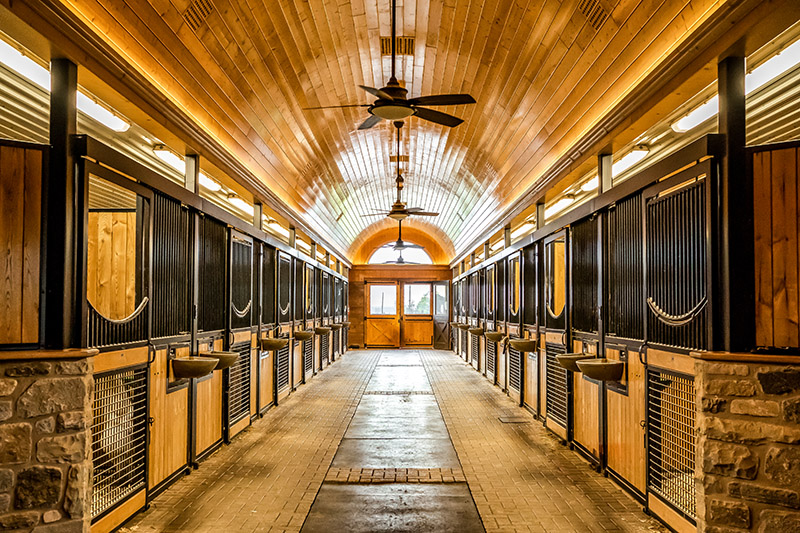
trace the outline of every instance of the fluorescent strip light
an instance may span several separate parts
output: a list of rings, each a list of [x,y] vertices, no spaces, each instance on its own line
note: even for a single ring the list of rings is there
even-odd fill
[[[0,62],[21,76],[49,92],[50,90],[50,74],[48,70],[29,58],[25,56],[19,51],[4,41],[0,40]]]
[[[184,159],[168,148],[162,146],[158,146],[153,149],[156,156],[182,174],[185,175],[186,169],[186,164]]]
[[[274,233],[280,234],[287,238],[288,238],[290,233],[288,229],[282,226],[278,221],[274,220],[269,220],[267,225],[267,229]]]
[[[252,216],[254,215],[254,207],[241,198],[237,196],[231,198],[227,199],[230,204],[249,215]]]
[[[311,248],[309,244],[304,241],[300,239],[296,239],[296,246],[300,248],[308,253],[310,253]]]
[[[77,109],[99,123],[116,132],[121,133],[126,131],[130,128],[130,124],[123,120],[107,109],[90,98],[80,91],[77,92]]]
[[[794,67],[800,63],[800,39],[746,75],[745,82],[745,95],[754,91],[773,80]]]
[[[641,148],[636,148],[617,161],[612,166],[612,176],[615,176],[624,172],[639,162],[647,156],[649,152],[649,150]]]
[[[581,186],[580,189],[583,192],[588,193],[598,189],[599,185],[599,176],[595,176]]]
[[[528,221],[524,223],[516,229],[512,231],[511,236],[512,240],[516,240],[517,238],[522,236],[528,233],[533,229],[534,225],[533,223]]]
[[[671,128],[677,133],[684,133],[694,128],[712,118],[718,114],[719,103],[717,94],[709,100],[688,114],[671,125]]]
[[[202,187],[212,192],[217,192],[221,190],[221,185],[216,181],[200,171],[199,176],[199,182]]]
[[[553,204],[545,209],[545,218],[549,218],[565,209],[574,202],[574,198],[570,196],[564,196],[558,200]]]

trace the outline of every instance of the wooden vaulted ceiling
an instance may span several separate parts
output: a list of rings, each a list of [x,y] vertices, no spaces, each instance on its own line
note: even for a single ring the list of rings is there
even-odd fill
[[[386,225],[379,217],[362,217],[373,209],[388,209],[394,197],[393,130],[387,122],[369,131],[357,131],[357,125],[368,116],[365,109],[303,110],[307,107],[372,102],[357,85],[384,87],[390,73],[390,58],[381,55],[380,37],[390,35],[390,0],[195,0],[61,0],[65,6],[217,142],[223,146],[305,221],[343,251],[354,250]],[[467,120],[454,130],[411,117],[403,130],[402,154],[407,154],[405,202],[442,214],[425,222],[434,225],[447,250],[462,251],[488,223],[496,221],[560,157],[697,27],[725,2],[718,0],[399,0],[398,5],[398,35],[415,37],[414,55],[400,56],[398,72],[411,96],[462,92],[474,95],[477,105],[438,108]]]

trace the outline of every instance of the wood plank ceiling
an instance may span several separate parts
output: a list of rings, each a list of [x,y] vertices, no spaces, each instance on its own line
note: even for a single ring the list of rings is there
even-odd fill
[[[368,116],[365,109],[303,110],[312,106],[371,103],[371,98],[356,85],[385,86],[391,67],[389,57],[381,55],[380,37],[390,35],[390,0],[228,0],[62,0],[78,16],[245,165],[307,223],[344,250],[354,250],[382,225],[379,217],[361,217],[375,209],[387,209],[393,200],[393,130],[387,122],[369,131],[357,131],[357,125]],[[453,130],[411,117],[403,131],[402,154],[407,154],[405,199],[409,204],[442,213],[431,220],[451,242],[446,246],[459,252],[489,223],[497,219],[541,174],[694,29],[725,2],[721,0],[399,0],[398,35],[415,37],[414,55],[400,56],[398,72],[411,96],[463,92],[474,95],[477,105],[440,108],[467,121]]]

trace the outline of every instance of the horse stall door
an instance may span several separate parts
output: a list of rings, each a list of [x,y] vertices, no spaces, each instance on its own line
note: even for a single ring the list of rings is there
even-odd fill
[[[303,361],[303,350],[302,343],[293,338],[291,342],[293,355],[292,360],[292,387],[295,389],[304,382],[303,377],[304,366]]]
[[[561,231],[545,239],[545,255],[544,259],[545,275],[545,348],[544,375],[546,411],[546,427],[565,440],[570,440],[572,382],[567,371],[556,360],[556,355],[566,353],[566,339],[568,335],[567,252],[568,248],[566,231]]]
[[[534,414],[538,414],[539,410],[539,399],[538,388],[539,378],[538,357],[536,352],[525,352],[524,385],[523,403],[525,407]]]
[[[208,456],[221,444],[223,435],[223,383],[222,372],[213,372],[209,375],[196,380],[196,429],[194,454],[200,460]],[[223,341],[221,337],[200,340],[198,344],[198,351],[223,350]]]

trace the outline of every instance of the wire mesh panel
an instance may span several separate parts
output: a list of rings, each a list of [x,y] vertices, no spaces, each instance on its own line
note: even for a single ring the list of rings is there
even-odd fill
[[[306,375],[313,374],[313,340],[307,340],[302,342],[303,364]]]
[[[565,353],[565,346],[558,344],[546,343],[546,400],[547,418],[551,419],[560,424],[564,427],[568,427],[568,399],[569,387],[567,370],[560,365],[556,359],[556,355]]]
[[[323,334],[325,335],[321,335],[320,346],[321,354],[321,358],[322,364],[328,364],[330,358],[329,351],[329,338],[328,334]]]
[[[452,344],[452,348],[455,353],[458,349],[458,335],[460,330],[457,328],[451,326],[450,331],[451,329]]]
[[[509,388],[517,391],[521,391],[521,367],[522,361],[520,352],[509,346],[509,356],[508,360],[509,368]]]
[[[693,377],[662,370],[648,369],[648,485],[650,490],[668,502],[691,519],[696,519],[696,501],[694,476],[696,455],[695,442],[696,413],[695,404],[695,386]]]
[[[131,368],[95,376],[93,407],[93,420],[91,429],[93,469],[91,511],[92,518],[96,517],[145,487],[146,457],[147,383],[147,367]]]
[[[487,372],[491,374],[495,374],[496,362],[496,353],[497,343],[487,340],[486,346],[487,348],[486,360],[486,364]]]
[[[228,428],[249,415],[250,399],[251,361],[250,353],[251,347],[249,341],[244,341],[231,346],[231,351],[235,351],[239,354],[239,358],[235,364],[227,369],[225,387],[227,395]]]
[[[288,344],[277,351],[277,383],[278,391],[289,385],[290,345]]]
[[[340,351],[339,350],[339,342],[340,340],[338,331],[334,331],[332,335],[333,341],[333,352],[334,356],[335,356],[339,355]]]
[[[471,335],[471,359],[473,363],[477,363],[479,354],[479,340],[477,335]]]

